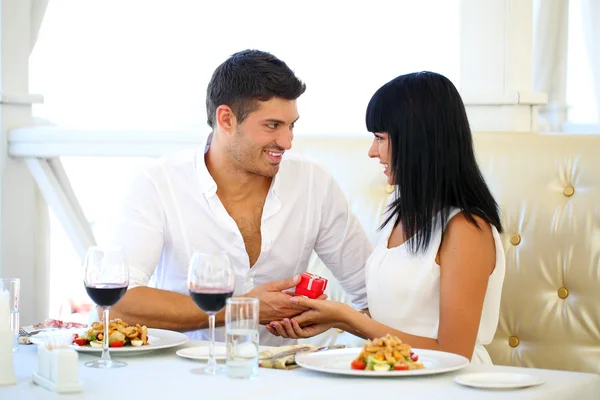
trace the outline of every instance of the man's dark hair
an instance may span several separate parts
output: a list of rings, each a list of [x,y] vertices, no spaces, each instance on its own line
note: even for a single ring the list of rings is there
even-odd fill
[[[281,60],[269,53],[257,50],[244,50],[233,55],[216,68],[208,85],[206,98],[207,118],[208,125],[214,129],[215,125],[215,113],[217,108],[222,105],[230,106],[240,124],[253,111],[257,109],[257,101],[267,101],[275,97],[291,100],[295,100],[307,90],[305,84],[298,79],[290,68]]]

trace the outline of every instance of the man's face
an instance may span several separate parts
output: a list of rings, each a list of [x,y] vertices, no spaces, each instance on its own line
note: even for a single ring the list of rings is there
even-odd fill
[[[228,143],[227,150],[230,159],[237,168],[252,174],[267,177],[273,177],[278,172],[283,153],[291,148],[294,124],[299,117],[295,100],[289,100],[278,98],[274,98],[264,102],[258,102],[258,109],[250,113],[242,123],[236,125],[236,132]]]

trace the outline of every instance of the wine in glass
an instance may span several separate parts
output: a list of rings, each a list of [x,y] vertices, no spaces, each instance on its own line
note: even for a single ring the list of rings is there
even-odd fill
[[[215,333],[215,315],[225,307],[227,299],[233,295],[235,284],[235,274],[228,255],[224,252],[210,253],[195,252],[191,258],[188,273],[188,287],[192,298],[198,307],[208,315],[209,319],[209,334],[210,338],[209,359],[207,364],[203,371],[206,374],[213,375],[218,371],[222,369],[216,362],[214,351]]]
[[[99,360],[87,362],[84,365],[88,367],[103,368],[114,368],[126,366],[127,364],[123,362],[111,360],[109,352],[109,325],[110,321],[109,314],[110,307],[116,304],[126,293],[129,282],[129,271],[124,252],[121,247],[103,247],[95,246],[89,248],[84,260],[84,282],[87,293],[94,303],[103,308],[103,324],[104,328],[103,341],[103,350],[101,358]]]

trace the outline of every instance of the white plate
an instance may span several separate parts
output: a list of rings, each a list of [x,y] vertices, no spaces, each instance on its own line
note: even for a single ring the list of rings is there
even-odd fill
[[[460,355],[438,351],[419,349],[411,349],[419,357],[418,361],[424,363],[424,369],[401,371],[377,371],[355,370],[351,369],[351,362],[359,355],[362,348],[347,348],[320,352],[301,354],[297,354],[295,358],[297,364],[302,367],[316,371],[335,374],[361,376],[391,377],[438,374],[453,371],[466,367],[469,363],[468,359]]]
[[[185,334],[178,332],[168,330],[148,328],[148,336],[149,344],[137,347],[132,346],[128,346],[117,348],[110,348],[110,353],[125,353],[149,351],[173,347],[186,343],[189,339]],[[45,341],[53,338],[58,339],[61,337],[67,338],[76,333],[83,333],[87,329],[78,329],[58,330],[40,333],[29,338],[33,344],[39,344]],[[70,347],[80,352],[93,353],[101,353],[103,348],[96,348],[88,346],[83,346],[71,345]]]
[[[178,350],[176,354],[181,357],[190,359],[207,361],[209,358],[209,346],[201,346],[199,347],[190,347]],[[222,345],[215,344],[215,354],[216,360],[220,361],[224,361],[226,358],[226,346]]]
[[[460,375],[454,379],[456,383],[463,385],[477,388],[496,389],[500,389],[521,388],[539,385],[544,383],[544,380],[538,377],[522,373],[472,373],[468,374]]]

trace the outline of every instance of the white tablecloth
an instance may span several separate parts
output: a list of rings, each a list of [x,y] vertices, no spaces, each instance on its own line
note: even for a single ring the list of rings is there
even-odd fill
[[[37,368],[37,345],[23,346],[14,355],[15,370],[18,381],[16,386],[0,387],[0,400],[39,400],[55,398],[113,400],[125,399],[148,400],[168,396],[171,400],[192,398],[213,399],[233,399],[237,400],[274,398],[288,400],[303,400],[326,399],[336,400],[359,399],[482,399],[568,399],[573,400],[600,399],[600,375],[561,371],[495,366],[471,365],[459,371],[439,375],[396,378],[362,378],[323,374],[303,369],[285,370],[260,369],[258,378],[248,380],[231,380],[224,375],[204,376],[189,372],[199,366],[200,362],[178,357],[175,353],[178,348],[207,345],[203,342],[192,341],[180,347],[115,358],[128,362],[128,367],[111,370],[99,370],[82,366],[84,362],[98,357],[81,353],[79,375],[85,386],[84,391],[78,394],[59,394],[51,392],[32,383],[31,375]],[[512,372],[523,372],[538,376],[546,381],[541,386],[510,390],[487,390],[464,387],[452,381],[459,374],[485,371]]]

